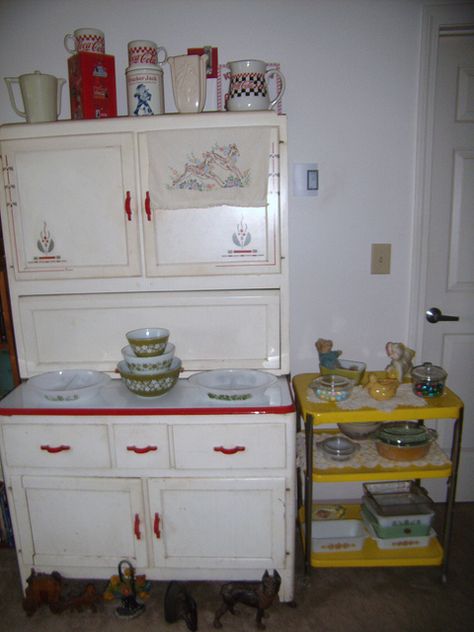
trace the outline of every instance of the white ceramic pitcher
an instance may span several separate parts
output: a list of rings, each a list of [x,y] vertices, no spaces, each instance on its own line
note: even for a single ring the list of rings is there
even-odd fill
[[[171,73],[173,93],[176,107],[179,113],[195,113],[200,112],[204,109],[206,98],[206,74],[207,54],[202,55],[185,55],[170,57],[167,60],[171,68]]]
[[[266,62],[259,60],[240,60],[226,63],[230,71],[230,81],[228,94],[226,96],[226,110],[232,111],[267,110],[272,109],[282,98],[285,88],[285,78],[279,70],[275,69],[269,69]],[[269,92],[266,78],[274,74],[280,78],[280,88],[278,93],[273,100],[270,100]]]
[[[18,77],[8,77],[4,78],[8,89],[11,104],[15,112],[29,123],[34,123],[56,121],[60,113],[61,107],[61,97],[62,87],[66,81],[62,79],[35,71],[34,73],[22,75]],[[20,110],[17,106],[13,89],[13,84],[19,84],[25,110]]]

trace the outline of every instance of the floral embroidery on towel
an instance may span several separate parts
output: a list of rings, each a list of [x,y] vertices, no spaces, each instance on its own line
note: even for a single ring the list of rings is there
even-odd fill
[[[222,146],[214,144],[211,149],[202,153],[200,157],[196,157],[193,153],[188,156],[183,169],[179,172],[175,167],[170,167],[171,175],[171,183],[167,185],[167,190],[182,189],[197,191],[209,191],[218,188],[247,187],[250,182],[250,169],[241,171],[237,164],[240,154],[237,143],[230,143]]]
[[[154,209],[192,209],[228,206],[254,208],[265,207],[268,203],[268,185],[271,153],[274,132],[271,127],[254,126],[244,127],[162,130],[147,133],[148,182],[151,204]]]

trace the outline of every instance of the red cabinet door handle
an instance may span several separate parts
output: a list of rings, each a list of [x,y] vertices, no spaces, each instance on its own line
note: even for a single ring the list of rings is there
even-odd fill
[[[151,221],[151,204],[150,195],[149,191],[146,192],[145,203],[145,210],[147,217],[148,221]]]
[[[128,220],[129,221],[131,221],[132,216],[131,205],[131,196],[130,191],[126,191],[125,208],[125,213],[127,214]]]
[[[136,446],[127,446],[127,451],[129,451],[133,452],[137,454],[144,454],[150,452],[159,450],[157,446],[153,446],[149,445],[144,447],[140,448]]]
[[[157,539],[160,539],[161,535],[160,526],[160,517],[159,513],[155,512],[154,519],[154,523],[153,530]]]
[[[63,451],[67,451],[71,449],[71,447],[67,445],[52,446],[46,445],[41,445],[40,448],[41,450],[46,451],[49,453],[58,453]]]
[[[232,448],[225,448],[222,446],[216,446],[213,448],[215,452],[219,452],[226,455],[231,455],[236,454],[236,453],[245,451],[246,448],[243,446],[236,446]]]
[[[137,539],[139,540],[141,539],[140,524],[140,518],[138,512],[136,515],[135,513],[134,526],[134,532]]]

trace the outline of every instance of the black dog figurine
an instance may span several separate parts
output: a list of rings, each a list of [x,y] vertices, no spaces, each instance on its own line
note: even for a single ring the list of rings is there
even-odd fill
[[[257,627],[262,630],[266,628],[261,619],[265,616],[265,611],[271,606],[278,595],[281,583],[281,577],[275,569],[272,576],[266,570],[260,583],[255,583],[249,582],[224,584],[221,589],[221,595],[224,603],[216,612],[214,620],[214,628],[222,628],[220,620],[223,615],[228,611],[235,615],[234,607],[238,602],[257,609],[256,619]]]
[[[167,623],[174,623],[180,619],[184,620],[188,628],[192,632],[196,632],[198,628],[198,621],[197,606],[195,601],[185,586],[181,582],[171,581],[167,588],[164,600],[164,609],[165,619]]]

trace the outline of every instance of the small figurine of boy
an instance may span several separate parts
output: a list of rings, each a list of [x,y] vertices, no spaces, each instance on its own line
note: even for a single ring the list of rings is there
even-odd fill
[[[333,342],[334,341],[320,338],[316,341],[315,346],[318,352],[320,365],[326,368],[331,369],[339,368],[340,366],[338,359],[342,352],[341,350],[332,350]]]

